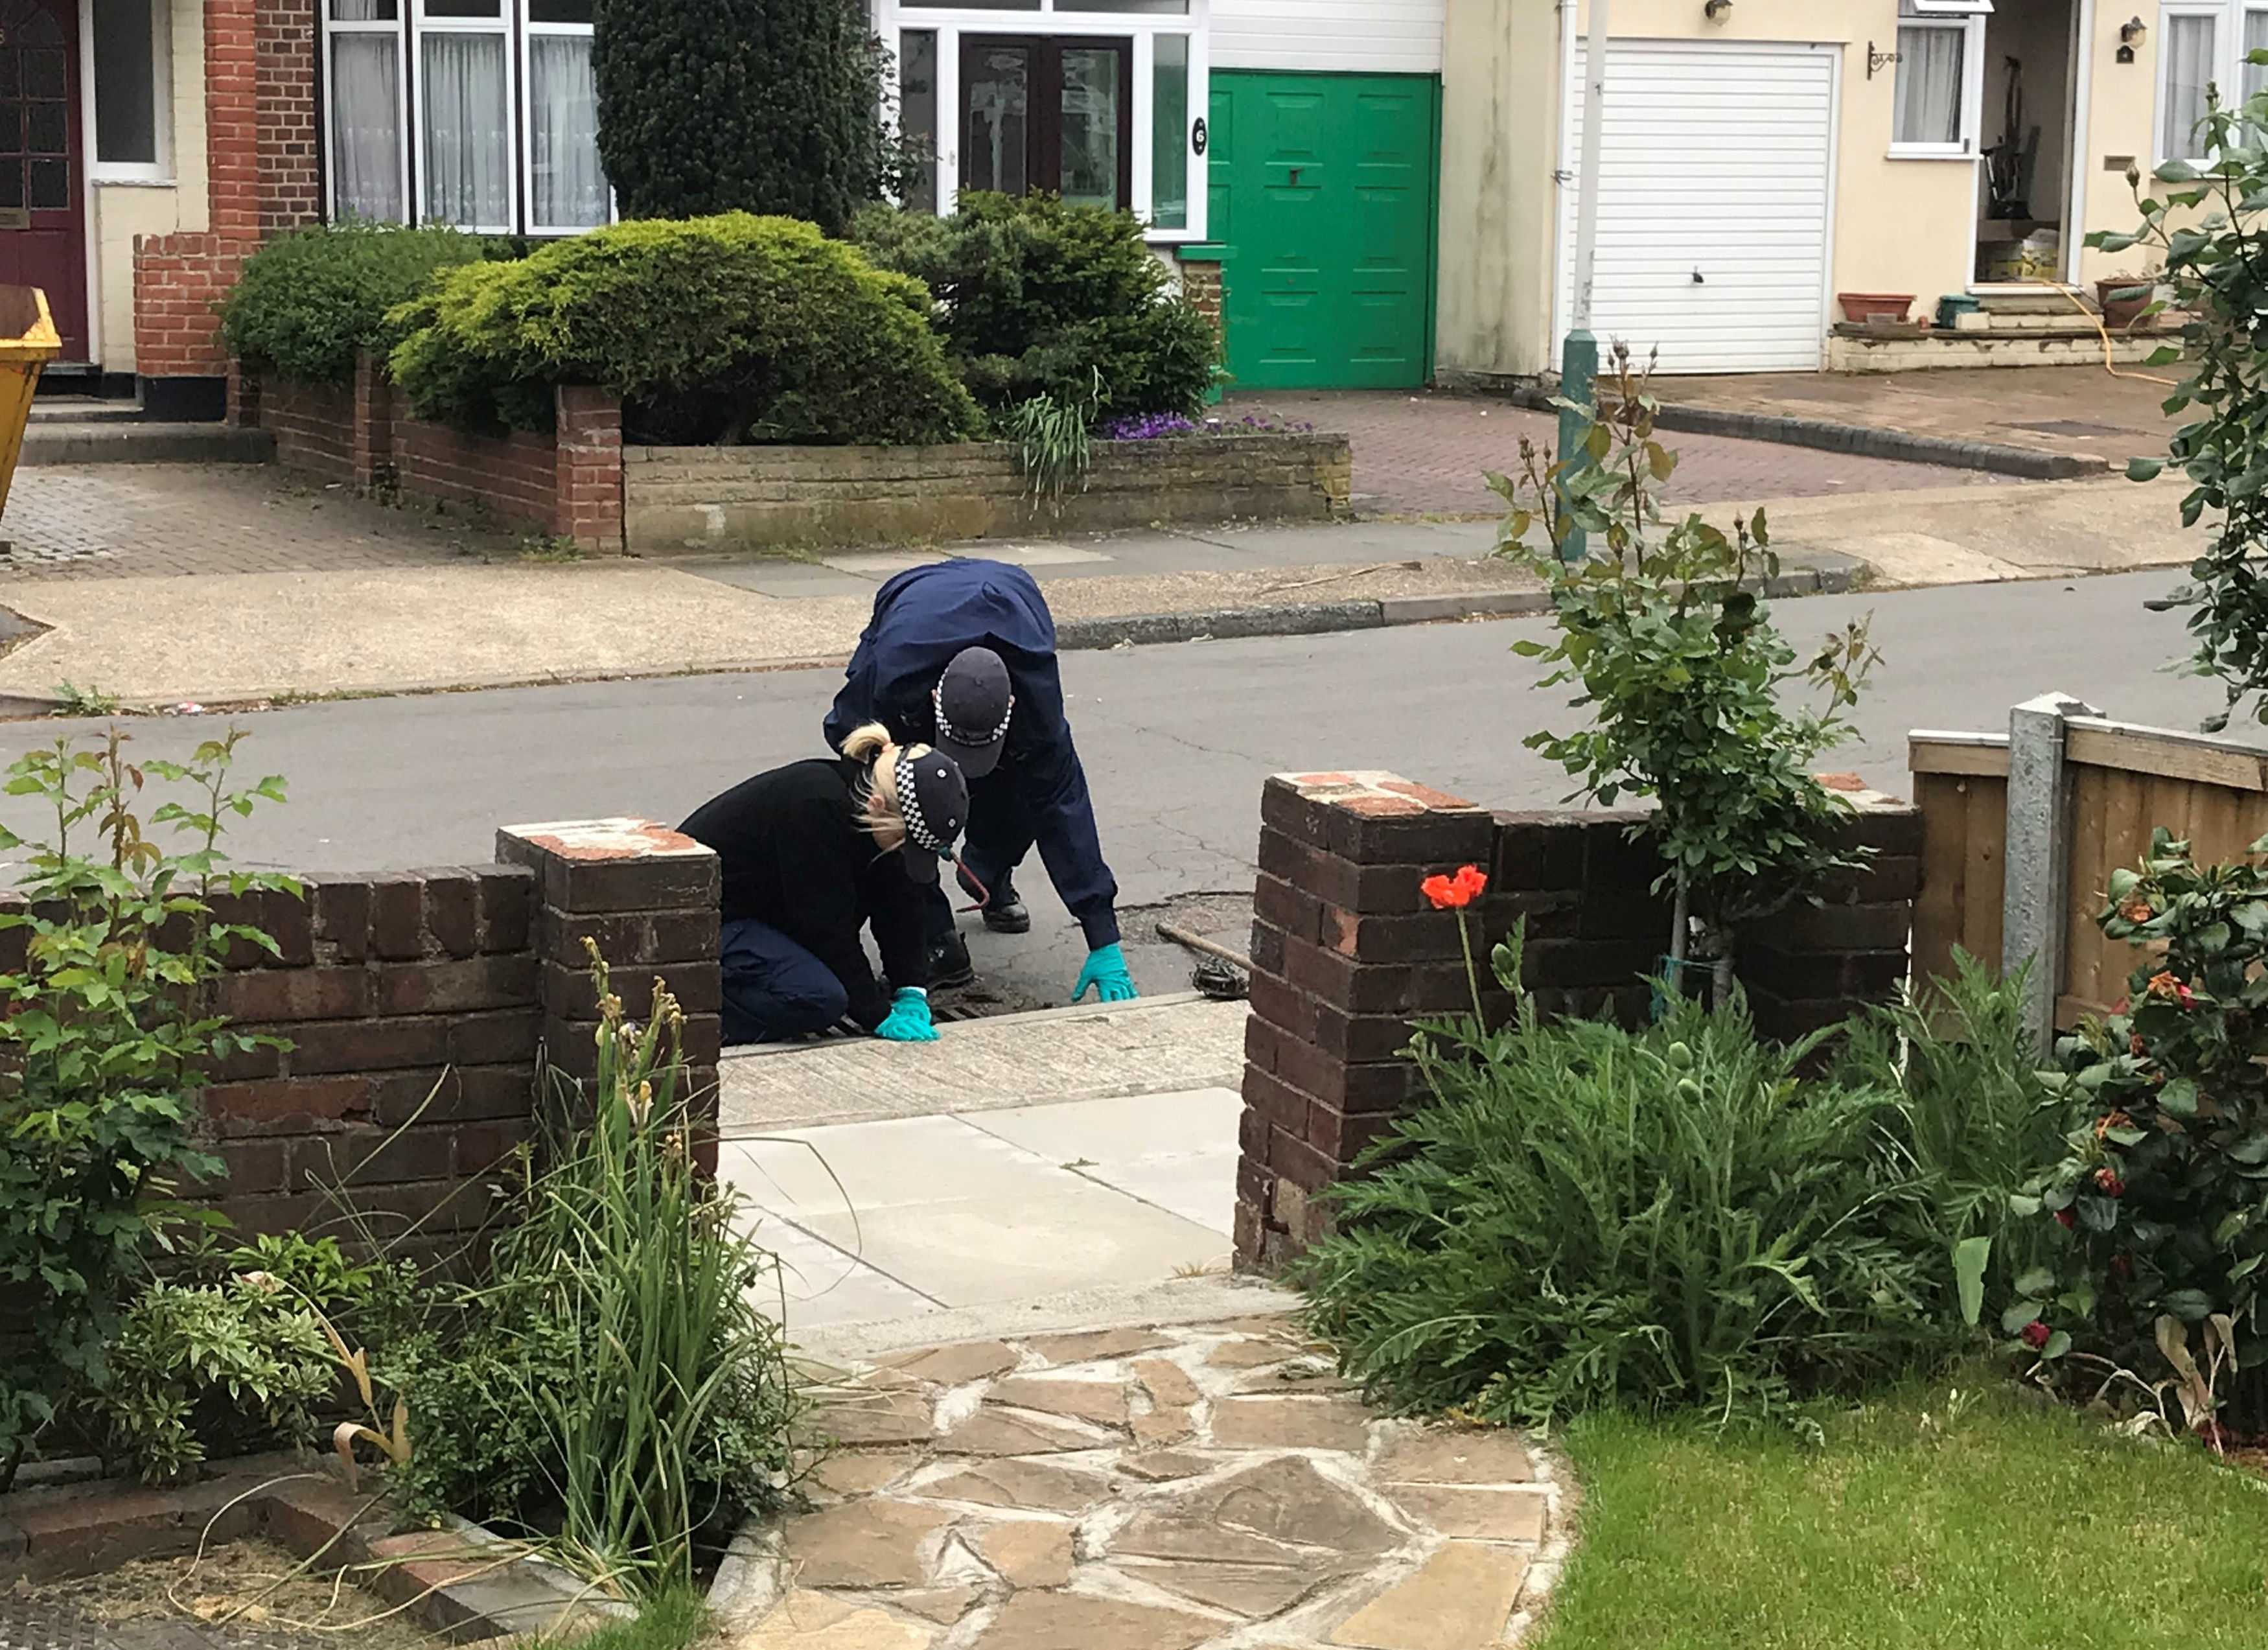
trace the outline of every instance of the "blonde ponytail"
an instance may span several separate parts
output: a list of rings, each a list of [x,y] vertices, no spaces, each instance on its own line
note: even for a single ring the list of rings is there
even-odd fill
[[[918,757],[930,748],[924,744],[901,748],[894,742],[885,725],[869,722],[856,728],[843,741],[842,755],[869,765],[854,790],[858,821],[874,839],[880,851],[887,853],[901,848],[906,840],[906,828],[895,785],[896,763],[902,756]]]

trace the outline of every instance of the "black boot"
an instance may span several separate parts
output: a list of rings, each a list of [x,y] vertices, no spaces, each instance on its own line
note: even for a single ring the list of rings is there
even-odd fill
[[[932,942],[929,950],[930,986],[933,989],[952,989],[970,983],[975,979],[975,970],[965,940],[956,932]]]
[[[991,892],[991,899],[982,910],[983,919],[987,931],[1006,934],[1023,934],[1030,930],[1031,919],[1028,909],[1019,898],[1009,878],[1004,875]],[[973,898],[976,890],[969,889]]]

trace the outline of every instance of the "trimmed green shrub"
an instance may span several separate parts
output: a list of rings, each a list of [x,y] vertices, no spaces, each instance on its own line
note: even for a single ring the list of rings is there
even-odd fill
[[[1668,1019],[1636,1032],[1607,1021],[1543,1022],[1524,996],[1513,1024],[1488,1034],[1465,1020],[1422,1033],[1411,1050],[1432,1098],[1366,1153],[1363,1175],[1329,1190],[1337,1226],[1300,1263],[1314,1328],[1338,1346],[1343,1366],[1394,1407],[1547,1425],[1592,1408],[1697,1409],[1719,1418],[1759,1418],[1823,1396],[1852,1394],[1972,1344],[1987,1241],[2007,1226],[2007,1197],[2036,1160],[1982,1148],[2036,1110],[2041,1090],[2020,1072],[2020,1046],[1965,1050],[1956,1037],[1988,1036],[2017,1022],[1981,975],[1958,986],[1944,1041],[1931,1028],[1943,1002],[1884,1021],[1925,1045],[1909,1088],[1889,1035],[1863,1036],[1826,1075],[1800,1077],[1817,1040],[1781,1050],[1759,1040],[1738,997],[1713,1013],[1674,998]],[[1517,947],[1497,951],[1499,980],[1518,981]],[[2045,1149],[2037,1129],[2021,1145]]]
[[[687,221],[633,220],[544,247],[521,261],[460,269],[396,316],[407,334],[392,357],[392,372],[419,416],[474,427],[549,428],[554,384],[599,384],[622,397],[630,438],[664,445],[762,442],[917,444],[954,440],[976,423],[976,407],[950,370],[927,319],[929,298],[916,281],[872,268],[857,249],[797,220],[731,213]]]
[[[601,158],[627,217],[688,217],[734,210],[806,218],[840,232],[858,204],[877,194],[883,153],[880,120],[883,60],[859,0],[599,0],[593,47]]]
[[[1220,340],[1210,321],[1169,291],[1167,269],[1143,242],[1140,223],[1131,214],[1063,202],[1058,197],[968,192],[950,218],[874,207],[858,215],[852,234],[877,263],[917,276],[936,296],[949,352],[977,401],[998,414],[1043,394],[1068,401],[1088,394],[1098,373],[1102,383],[1098,417],[1197,411],[1216,376]]]
[[[386,355],[399,341],[400,332],[387,323],[388,313],[424,291],[437,272],[480,261],[490,254],[492,242],[453,230],[351,223],[337,225],[316,225],[265,242],[247,261],[221,309],[222,331],[232,353],[259,372],[298,383],[338,385],[352,381],[358,350],[367,348]]]

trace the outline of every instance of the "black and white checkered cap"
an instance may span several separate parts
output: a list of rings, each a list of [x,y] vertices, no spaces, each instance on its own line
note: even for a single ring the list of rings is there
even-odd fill
[[[919,754],[902,750],[895,767],[895,787],[908,839],[903,853],[908,873],[915,881],[930,885],[939,880],[940,859],[952,858],[968,814],[968,787],[961,766],[952,756],[933,748],[919,748]]]
[[[960,762],[968,777],[979,779],[990,772],[999,758],[1012,715],[1013,697],[1007,665],[997,652],[984,646],[969,646],[954,656],[932,692],[938,746]]]

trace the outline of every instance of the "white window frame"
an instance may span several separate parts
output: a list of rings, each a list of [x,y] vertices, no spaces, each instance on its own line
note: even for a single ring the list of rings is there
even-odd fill
[[[335,223],[339,217],[335,170],[330,163],[328,120],[333,75],[333,39],[349,33],[379,33],[396,40],[398,58],[396,119],[406,224],[432,223],[425,211],[426,146],[422,140],[422,40],[437,32],[486,33],[503,36],[510,145],[506,168],[508,222],[460,226],[468,232],[555,239],[585,232],[590,226],[536,225],[530,218],[534,199],[532,111],[526,100],[532,38],[540,35],[593,36],[591,24],[537,22],[531,18],[531,0],[502,0],[497,18],[428,18],[425,0],[398,0],[394,18],[372,20],[334,20],[329,0],[316,0],[320,26],[321,103],[323,107],[324,200],[327,217]],[[619,205],[610,186],[607,222],[616,221]]]
[[[593,24],[538,22],[533,18],[531,0],[512,0],[521,14],[518,53],[520,93],[516,100],[516,139],[519,153],[520,198],[525,203],[526,233],[532,238],[562,238],[586,232],[590,230],[617,220],[618,206],[615,191],[609,183],[606,213],[600,225],[549,225],[537,224],[534,217],[535,188],[533,106],[524,89],[533,85],[533,47],[538,37],[579,37],[587,41],[594,36]]]
[[[1130,209],[1145,223],[1145,240],[1160,247],[1206,241],[1207,153],[1197,152],[1189,129],[1182,135],[1189,155],[1187,225],[1170,229],[1150,226],[1153,201],[1154,41],[1160,33],[1183,34],[1189,39],[1189,120],[1210,119],[1209,0],[1189,0],[1186,13],[1086,11],[1057,9],[1054,0],[1042,0],[1040,6],[1005,10],[970,6],[919,6],[875,0],[874,29],[895,54],[902,31],[928,31],[937,33],[937,209],[948,215],[960,188],[960,44],[963,34],[1132,39],[1130,140],[1132,144]],[[894,88],[893,107],[902,105],[902,85]]]
[[[1981,129],[1984,59],[1984,21],[1991,10],[1990,0],[1904,0],[1896,24],[1900,60],[1895,72],[1902,77],[1904,69],[1903,40],[1909,29],[1955,33],[1962,38],[1962,77],[1957,139],[1950,144],[1900,142],[1895,137],[1898,81],[1892,82],[1892,137],[1887,152],[1892,159],[1977,161],[1981,154]]]
[[[410,135],[416,173],[416,195],[412,209],[418,222],[438,222],[425,216],[428,144],[423,141],[422,79],[423,64],[423,45],[426,36],[453,33],[490,35],[501,40],[507,143],[504,167],[505,215],[501,222],[451,225],[471,234],[512,235],[520,220],[520,151],[525,149],[523,111],[519,98],[519,51],[514,48],[514,27],[525,8],[525,0],[498,0],[497,18],[430,18],[425,14],[429,0],[414,0],[416,13],[411,45],[415,68],[404,77],[417,127]]]
[[[98,103],[95,66],[93,5],[82,4],[81,46],[82,128],[85,177],[89,184],[170,184],[174,181],[172,15],[169,0],[146,0],[151,11],[154,159],[148,162],[106,162],[98,158]]]
[[[2204,18],[2215,24],[2215,41],[2210,84],[2220,91],[2225,107],[2244,100],[2248,80],[2257,72],[2268,85],[2268,67],[2257,70],[2248,63],[2244,38],[2250,17],[2268,14],[2268,0],[2162,0],[2155,24],[2159,46],[2152,102],[2151,150],[2154,165],[2176,159],[2201,164],[2205,157],[2193,154],[2173,155],[2168,152],[2169,92],[2165,45],[2170,35],[2169,21],[2183,18]]]
[[[367,20],[333,20],[331,0],[315,0],[320,23],[320,98],[324,205],[326,222],[338,223],[342,209],[336,196],[336,167],[332,164],[330,130],[334,85],[333,42],[335,36],[345,34],[378,34],[393,36],[397,45],[396,84],[397,167],[405,224],[418,222],[417,183],[411,174],[411,67],[408,60],[412,48],[405,18],[412,0],[398,0],[395,18]]]

